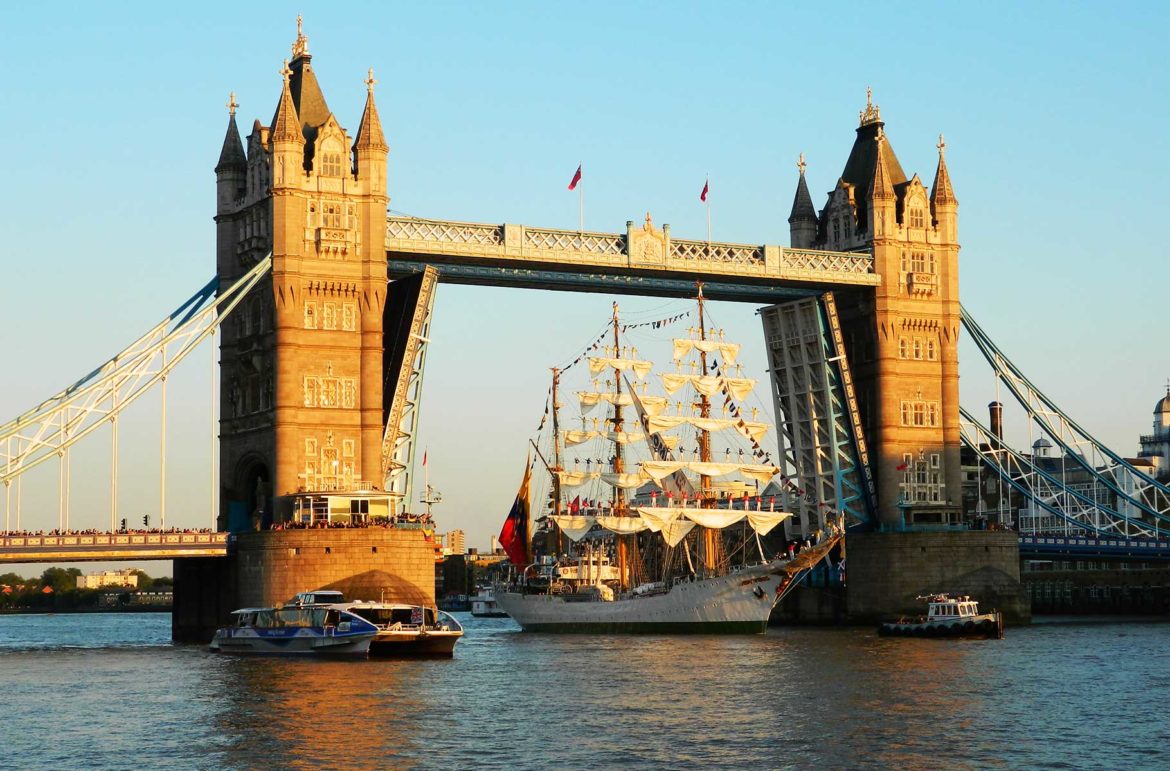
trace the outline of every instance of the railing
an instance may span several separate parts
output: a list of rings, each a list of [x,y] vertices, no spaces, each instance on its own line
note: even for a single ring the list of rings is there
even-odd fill
[[[626,237],[619,234],[596,233],[533,228],[524,228],[524,245],[540,250],[575,251],[599,255],[620,256],[626,253]]]
[[[387,239],[397,239],[440,242],[458,244],[503,245],[503,227],[496,225],[428,220],[413,218],[400,218],[390,217],[387,221]]]
[[[765,250],[763,246],[756,246],[684,240],[671,240],[671,256],[676,259],[709,261],[763,266],[765,262]]]
[[[499,225],[431,220],[391,215],[387,220],[386,251],[393,255],[439,255],[449,260],[462,256],[480,266],[487,260],[526,264],[564,271],[567,264],[651,271],[696,272],[788,280],[874,285],[881,282],[875,273],[872,255],[865,252],[832,252],[771,246],[672,239],[669,224],[656,229],[648,222],[642,227],[628,221],[626,233],[606,233],[530,227],[510,224]]]
[[[152,545],[165,546],[226,545],[230,534],[225,532],[187,532],[167,533],[130,532],[126,533],[108,533],[41,535],[24,534],[18,535],[7,534],[0,536],[0,547],[78,547],[101,546],[148,546]]]

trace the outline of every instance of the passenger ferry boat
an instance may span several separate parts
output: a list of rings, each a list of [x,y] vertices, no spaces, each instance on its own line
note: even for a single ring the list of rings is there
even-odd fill
[[[477,593],[471,597],[471,614],[476,617],[499,618],[505,618],[509,615],[498,607],[495,597],[493,588],[489,586],[483,586],[479,588]]]
[[[447,613],[430,607],[396,603],[354,601],[345,606],[349,612],[374,625],[377,630],[369,649],[370,656],[396,656],[451,657],[456,644],[464,633],[463,628],[455,618]]]
[[[935,594],[916,598],[928,602],[928,614],[914,619],[901,618],[896,621],[882,623],[877,631],[884,636],[947,637],[963,637],[1002,638],[1004,629],[1003,614],[997,610],[981,614],[978,610],[978,603],[968,596],[952,597],[946,594]]]
[[[424,606],[395,603],[348,601],[340,591],[321,590],[301,593],[279,608],[246,608],[234,611],[235,624],[218,629],[210,645],[211,651],[225,653],[357,655],[394,656],[398,655],[451,656],[456,643],[463,634],[462,626],[449,614]]]
[[[234,624],[217,630],[210,644],[211,651],[220,653],[285,655],[300,654],[366,656],[379,629],[373,623],[350,611],[341,592],[323,591],[302,593],[282,607],[244,608],[233,612]]]

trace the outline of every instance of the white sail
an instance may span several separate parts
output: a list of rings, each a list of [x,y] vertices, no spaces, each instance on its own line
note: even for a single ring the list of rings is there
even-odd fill
[[[576,487],[584,485],[592,480],[597,479],[601,476],[601,472],[597,471],[558,471],[557,474],[559,482],[562,487]]]
[[[698,350],[707,353],[718,351],[723,357],[725,364],[734,364],[741,346],[738,344],[712,340],[674,339],[673,344],[673,359],[679,360],[685,357],[694,350]]]
[[[647,434],[640,432],[612,432],[577,430],[567,430],[561,433],[566,447],[584,443],[596,438],[603,438],[613,442],[625,445],[647,440]],[[677,443],[678,437],[663,437],[668,447],[674,447]]]
[[[675,428],[682,425],[692,425],[702,430],[711,431],[734,429],[758,442],[768,431],[770,427],[767,423],[752,421],[747,421],[736,418],[705,418],[694,416],[668,415],[651,415],[648,420],[648,428],[653,433],[658,433]]]
[[[578,395],[583,413],[591,410],[600,403],[604,402],[621,406],[631,406],[633,402],[630,393],[623,393],[619,394],[600,392],[592,392],[580,391]],[[666,407],[667,401],[666,397],[643,396],[641,400],[648,414],[657,415]]]
[[[589,357],[589,367],[591,374],[597,375],[607,368],[619,370],[630,370],[640,379],[644,379],[651,371],[653,363],[649,361],[619,358],[601,357]]]
[[[766,484],[779,470],[776,466],[765,464],[748,464],[729,462],[675,461],[645,461],[640,464],[643,471],[657,483],[664,478],[684,469],[700,475],[711,477],[721,477],[738,472],[750,478]]]
[[[700,394],[710,397],[715,395],[725,388],[732,397],[738,401],[742,401],[755,388],[756,380],[749,378],[725,378],[717,376],[674,373],[662,373],[664,387],[668,394],[673,394],[689,383]]]
[[[722,529],[742,521],[746,517],[750,526],[761,535],[766,535],[780,522],[793,515],[787,512],[768,512],[739,509],[711,509],[691,507],[636,507],[635,509],[643,520],[647,522],[650,529],[663,529],[684,519],[694,524],[713,529]]]
[[[600,475],[601,481],[611,486],[623,489],[633,489],[641,486],[649,481],[649,477],[645,474],[641,472],[631,473],[623,473],[605,472]]]
[[[760,536],[766,535],[783,520],[793,516],[791,512],[757,511],[749,511],[747,515],[749,524]]]
[[[564,535],[572,541],[576,542],[586,535],[592,528],[595,523],[595,517],[589,516],[574,516],[562,515],[558,516],[554,515],[551,518]]]

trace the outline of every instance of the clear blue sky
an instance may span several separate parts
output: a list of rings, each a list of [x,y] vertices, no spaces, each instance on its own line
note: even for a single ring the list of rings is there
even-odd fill
[[[963,302],[1039,385],[1120,452],[1133,453],[1170,372],[1165,346],[1167,255],[1163,190],[1169,173],[1166,38],[1170,5],[1157,3],[823,4],[511,3],[496,4],[88,4],[9,7],[0,94],[7,183],[0,194],[7,235],[0,276],[0,414],[7,417],[54,391],[121,347],[213,275],[214,167],[224,133],[228,91],[236,91],[243,126],[271,119],[298,11],[303,13],[318,78],[341,124],[356,131],[367,66],[376,68],[378,102],[389,143],[392,210],[436,218],[573,227],[578,203],[564,188],[579,161],[585,164],[587,228],[616,232],[648,210],[681,237],[703,237],[706,223],[697,193],[710,173],[716,240],[786,244],[797,154],[804,151],[818,207],[842,170],[869,84],[903,168],[931,181],[938,132],[944,132],[959,205]],[[574,354],[605,321],[609,297],[442,287],[423,414],[434,483],[448,497],[438,513],[442,528],[464,527],[471,545],[486,545],[514,495],[526,442],[543,406],[547,367]],[[172,398],[187,403],[172,419],[171,521],[192,526],[206,521],[206,356]],[[157,501],[155,407],[146,404],[123,438],[121,507],[132,521]],[[77,453],[73,523],[108,523],[105,439]],[[762,338],[751,306],[717,306],[721,322],[746,345],[749,368],[763,369]],[[55,469],[26,488],[25,525],[55,524]],[[970,347],[963,348],[964,404],[982,415],[993,384]],[[629,298],[622,307],[649,314],[662,300]]]

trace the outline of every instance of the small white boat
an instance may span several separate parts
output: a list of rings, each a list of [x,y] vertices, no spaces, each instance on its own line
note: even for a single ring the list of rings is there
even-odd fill
[[[306,592],[283,606],[264,608],[243,608],[233,612],[234,623],[217,630],[209,646],[213,652],[241,654],[296,655],[339,655],[366,656],[371,644],[379,630],[374,624],[349,610],[340,592]]]
[[[471,614],[476,617],[501,618],[505,618],[509,615],[498,607],[495,597],[493,588],[489,586],[479,587],[477,594],[471,597]]]
[[[977,602],[968,596],[952,597],[946,594],[935,594],[916,598],[928,602],[928,615],[914,618],[901,618],[895,621],[881,623],[878,630],[879,634],[885,636],[1003,638],[1004,625],[1002,613],[996,610],[986,613],[979,613]]]

